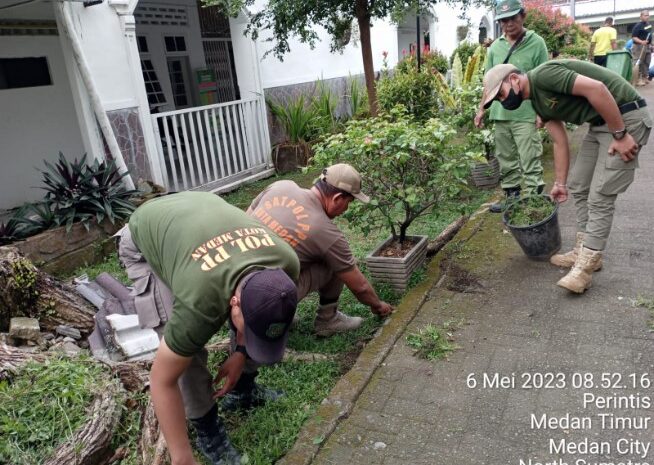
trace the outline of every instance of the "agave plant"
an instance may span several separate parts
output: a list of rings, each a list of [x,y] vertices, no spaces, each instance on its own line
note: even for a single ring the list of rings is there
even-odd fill
[[[96,160],[90,167],[86,162],[86,154],[79,160],[75,159],[71,163],[60,152],[58,162],[54,165],[44,161],[47,168],[42,174],[46,192],[45,201],[48,205],[48,210],[34,210],[37,216],[43,213],[42,219],[46,221],[51,212],[54,217],[54,224],[58,226],[66,225],[68,232],[74,223],[80,221],[88,230],[90,226],[89,222],[95,218],[99,223],[106,218],[113,223],[117,220],[125,219],[134,211],[135,207],[128,199],[138,191],[132,190],[126,190],[121,181],[128,173],[121,174],[113,160],[100,162]]]
[[[0,245],[4,245],[12,242],[18,239],[16,228],[16,224],[12,217],[7,223],[0,222]]]
[[[29,203],[25,205],[16,213],[12,219],[14,222],[17,235],[20,238],[32,236],[57,225],[56,218],[56,213],[52,210],[52,206],[48,201],[36,203]]]

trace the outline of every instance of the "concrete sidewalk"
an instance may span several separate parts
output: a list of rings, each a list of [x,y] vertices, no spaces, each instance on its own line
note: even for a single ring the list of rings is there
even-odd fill
[[[447,276],[435,287],[404,335],[431,323],[457,322],[454,341],[461,348],[442,361],[430,362],[415,358],[402,336],[361,395],[348,419],[343,420],[321,449],[314,464],[517,464],[537,465],[546,463],[588,465],[598,462],[654,463],[654,414],[651,401],[654,396],[654,335],[648,327],[650,316],[646,309],[635,308],[632,302],[638,295],[654,298],[654,139],[641,153],[635,184],[618,201],[613,229],[605,255],[604,270],[593,275],[593,287],[582,296],[573,295],[554,285],[564,272],[548,264],[528,260],[508,233],[504,232],[499,215],[484,214],[469,223],[448,247]],[[560,217],[564,251],[572,247],[575,230],[573,206],[571,200],[562,206]],[[515,387],[484,386],[484,373],[489,381],[497,374],[515,380]],[[531,378],[536,386],[526,389],[524,375],[543,374],[550,385],[539,387],[540,377]],[[609,423],[618,416],[634,420],[624,428]],[[654,89],[642,91],[654,111]],[[545,413],[548,422],[561,421],[544,428],[540,423]],[[478,383],[475,388],[468,387],[470,373]],[[560,374],[548,380],[547,373]]]

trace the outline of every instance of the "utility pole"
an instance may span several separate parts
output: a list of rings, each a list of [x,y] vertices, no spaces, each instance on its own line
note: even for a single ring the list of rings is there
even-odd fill
[[[570,15],[573,20],[575,20],[575,0],[570,0]]]
[[[416,47],[417,69],[420,73],[421,63],[421,33],[420,26],[421,28],[420,14],[420,10],[418,5],[416,13]]]

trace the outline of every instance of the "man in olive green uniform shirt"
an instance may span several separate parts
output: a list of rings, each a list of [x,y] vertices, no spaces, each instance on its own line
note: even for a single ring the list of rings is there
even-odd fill
[[[278,362],[282,357],[297,304],[296,282],[299,274],[299,262],[291,247],[267,228],[215,195],[201,192],[183,192],[152,200],[139,207],[130,218],[129,225],[119,231],[119,256],[134,284],[135,304],[141,326],[154,329],[163,336],[152,367],[150,382],[153,404],[174,464],[195,464],[186,431],[185,412],[197,433],[198,445],[213,465],[237,465],[241,458],[231,444],[218,414],[214,398],[230,393],[265,389],[255,385],[253,366]],[[215,382],[207,366],[207,352],[204,346],[227,320],[232,328],[232,354],[221,366]],[[212,384],[225,379],[225,385],[215,393]]]
[[[485,106],[497,99],[505,106],[513,107],[524,99],[530,100],[536,112],[545,122],[554,143],[555,182],[550,196],[561,203],[568,198],[569,147],[564,121],[578,124],[589,123],[590,127],[577,156],[569,183],[576,210],[578,230],[576,246],[572,251],[552,257],[551,261],[560,266],[572,266],[572,270],[557,284],[575,293],[582,293],[591,285],[592,273],[600,268],[602,256],[611,228],[617,196],[626,190],[633,180],[640,148],[648,142],[652,122],[644,100],[632,86],[617,73],[597,65],[576,60],[560,60],[547,63],[525,74],[511,65],[503,65],[489,71],[484,78],[486,93]]]
[[[541,160],[542,146],[540,135],[536,126],[536,115],[530,103],[525,101],[516,111],[507,111],[497,102],[490,107],[490,119],[495,124],[496,156],[500,164],[501,184],[508,198],[519,197],[522,186],[528,194],[542,191],[544,184]],[[520,0],[503,0],[498,3],[496,9],[496,18],[501,24],[504,34],[489,47],[485,65],[486,71],[505,62],[513,45],[517,44],[511,53],[508,62],[523,70],[528,71],[549,60],[545,41],[537,34],[524,28],[525,13]],[[481,107],[475,118],[475,123],[479,128],[485,111]],[[491,211],[497,213],[502,211],[504,204],[491,205]]]

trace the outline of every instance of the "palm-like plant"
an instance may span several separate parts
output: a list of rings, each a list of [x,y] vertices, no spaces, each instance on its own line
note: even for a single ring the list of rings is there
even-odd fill
[[[89,221],[95,218],[99,223],[106,218],[113,224],[117,220],[125,219],[134,211],[135,207],[128,199],[138,191],[132,190],[126,190],[121,181],[128,173],[120,173],[113,160],[100,162],[96,160],[90,167],[86,162],[86,154],[79,160],[75,159],[70,163],[61,152],[55,166],[45,160],[47,171],[41,171],[46,192],[45,199],[54,215],[54,223],[58,226],[65,225],[69,231],[75,222],[81,222],[88,229],[90,225]],[[36,215],[47,218],[50,213],[42,209],[43,216],[35,210]]]
[[[312,123],[316,115],[315,109],[307,103],[304,95],[300,95],[296,97],[288,100],[285,104],[271,99],[266,100],[272,114],[277,120],[284,130],[290,143],[297,144],[305,143],[311,140],[312,132]]]

